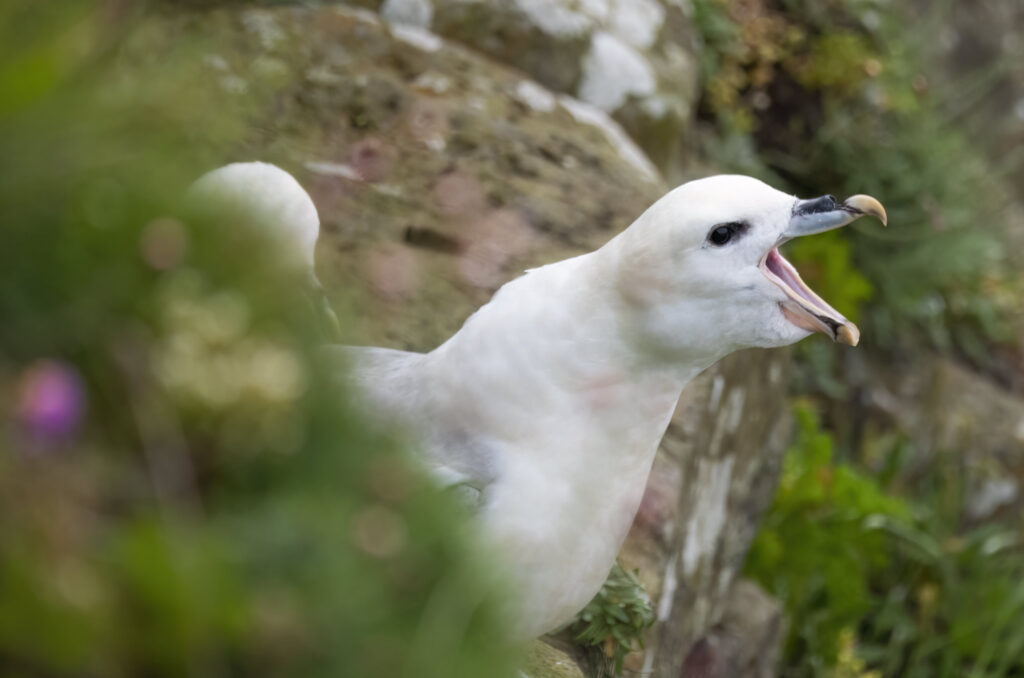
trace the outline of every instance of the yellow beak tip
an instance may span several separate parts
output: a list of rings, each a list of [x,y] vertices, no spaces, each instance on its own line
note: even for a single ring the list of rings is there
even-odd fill
[[[845,344],[854,347],[858,345],[860,337],[859,329],[851,323],[846,323],[838,328],[835,339],[839,343]]]
[[[850,197],[845,202],[845,204],[855,209],[863,214],[873,216],[881,221],[883,227],[887,226],[887,215],[885,210],[881,203],[876,199],[870,196],[862,194],[858,194]]]

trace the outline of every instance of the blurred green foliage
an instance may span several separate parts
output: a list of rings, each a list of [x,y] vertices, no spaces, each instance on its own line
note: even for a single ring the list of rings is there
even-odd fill
[[[969,676],[990,677],[1019,675],[1024,668],[1024,542],[1018,529],[996,524],[964,530],[949,513],[960,513],[962,506],[950,506],[948,496],[959,496],[956,480],[935,469],[930,480],[934,489],[913,499],[894,493],[875,476],[835,460],[833,439],[820,426],[814,411],[805,403],[797,408],[798,432],[794,446],[787,453],[779,492],[752,547],[746,572],[785,602],[790,623],[782,675],[795,677],[862,675],[867,668],[883,676]]]
[[[793,447],[787,452],[778,493],[754,543],[747,561],[748,573],[785,601],[791,626],[787,650],[789,661],[798,660],[801,671],[792,675],[822,675],[813,671],[836,662],[841,631],[855,624],[870,611],[874,603],[869,595],[871,574],[885,567],[888,560],[883,535],[863,528],[866,518],[878,515],[907,519],[911,509],[901,500],[888,496],[871,477],[834,460],[832,438],[820,429],[814,412],[807,406],[797,409],[798,433]]]
[[[195,140],[197,129],[227,141],[240,135],[241,116],[199,83],[195,46],[183,45],[178,57],[124,75],[116,66],[118,43],[133,32],[139,6],[122,2],[0,5],[0,261],[0,402],[6,415],[0,420],[0,673],[11,676],[504,676],[513,670],[496,591],[455,500],[432,491],[408,461],[399,440],[372,429],[350,407],[343,388],[318,359],[319,332],[294,273],[280,262],[272,241],[244,224],[203,223],[179,216],[178,199],[190,180],[219,160]]]
[[[717,165],[763,177],[803,195],[868,193],[881,199],[889,213],[890,229],[865,219],[827,239],[813,239],[790,246],[789,252],[812,286],[844,312],[859,316],[874,346],[888,347],[924,340],[939,349],[958,352],[985,366],[990,342],[1010,339],[1017,328],[1019,276],[1000,247],[1001,211],[1008,202],[1001,173],[990,167],[976,144],[949,122],[949,110],[961,97],[960,87],[936,88],[929,82],[925,52],[940,9],[910,21],[907,6],[875,0],[846,0],[828,3],[788,0],[780,4],[741,0],[695,0],[694,22],[706,46],[701,52],[704,87],[700,113],[718,132],[706,135],[706,152]]]

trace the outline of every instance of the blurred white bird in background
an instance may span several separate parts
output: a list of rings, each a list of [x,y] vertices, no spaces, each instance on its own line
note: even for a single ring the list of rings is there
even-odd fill
[[[314,307],[325,334],[336,342],[341,336],[338,322],[315,271],[315,247],[319,235],[320,221],[316,207],[308,194],[291,174],[272,164],[260,162],[240,162],[230,164],[211,171],[196,180],[188,190],[185,197],[186,205],[192,210],[200,209],[206,218],[240,220],[265,230],[277,238],[283,248],[282,256],[306,277],[306,291]]]

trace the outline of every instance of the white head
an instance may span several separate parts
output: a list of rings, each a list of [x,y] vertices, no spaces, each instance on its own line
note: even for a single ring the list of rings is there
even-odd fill
[[[192,184],[185,197],[188,208],[216,223],[247,223],[263,230],[279,244],[282,260],[305,278],[306,293],[318,315],[322,330],[330,340],[337,341],[341,335],[339,323],[315,273],[315,249],[318,238],[320,222],[317,210],[311,198],[294,177],[286,171],[274,165],[261,162],[243,162],[230,164],[208,172]]]
[[[277,166],[261,162],[241,162],[227,165],[211,171],[196,180],[189,189],[186,198],[189,204],[209,215],[233,221],[242,220],[265,229],[274,237],[280,237],[285,250],[295,253],[297,265],[313,270],[315,246],[318,238],[320,222],[316,208],[311,198],[293,176]]]
[[[791,238],[837,228],[867,213],[885,221],[885,212],[876,199],[857,195],[841,203],[829,196],[803,201],[747,176],[722,175],[686,183],[662,197],[628,228],[599,251],[599,256],[612,258],[616,285],[629,315],[629,329],[646,349],[671,359],[686,358],[711,361],[741,348],[784,346],[820,330],[838,342],[856,345],[860,334],[856,326],[816,295],[800,279],[794,268],[779,254],[777,247]]]

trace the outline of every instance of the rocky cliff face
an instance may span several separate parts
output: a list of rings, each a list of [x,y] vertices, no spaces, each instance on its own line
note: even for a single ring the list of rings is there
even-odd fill
[[[958,478],[965,500],[962,521],[972,525],[998,517],[1009,518],[1020,513],[1024,499],[1024,398],[949,358],[929,352],[906,358],[900,370],[891,370],[875,361],[860,357],[849,366],[843,380],[859,392],[862,406],[863,435],[884,445],[886,439],[882,432],[902,437],[911,443],[912,457],[906,460],[901,483],[912,484],[927,474],[930,467],[941,465]]]
[[[958,92],[955,109],[975,138],[980,140],[996,164],[1012,175],[1018,198],[1024,197],[1024,164],[1019,157],[1006,158],[1006,149],[1019,148],[1024,138],[1024,43],[1021,36],[1024,29],[1024,6],[1012,0],[997,0],[977,7],[964,3],[953,3],[948,11],[930,17],[936,24],[937,39],[932,46],[932,56],[950,83],[936,83]],[[927,12],[929,7],[922,4],[921,9]]]
[[[555,2],[541,14],[538,3],[424,2],[367,3],[381,13],[348,7],[252,9],[230,8],[169,17],[145,39],[145,58],[157,58],[187,31],[205,41],[207,76],[219,83],[226,101],[247,104],[253,131],[243,147],[224,148],[210,138],[211,166],[230,160],[260,159],[275,162],[295,173],[314,197],[323,223],[316,267],[335,304],[349,310],[351,341],[425,351],[441,343],[497,288],[525,268],[592,250],[628,224],[667,189],[653,163],[609,113],[659,148],[662,126],[674,126],[676,140],[689,117],[693,93],[692,59],[685,48],[685,20],[677,3],[646,0],[623,18],[621,2],[597,3],[588,11]],[[649,633],[646,652],[629,658],[629,665],[657,676],[678,676],[684,664],[735,667],[731,675],[768,675],[780,627],[777,609],[746,587],[734,588],[744,555],[774,487],[789,420],[784,397],[788,353],[754,351],[736,355],[704,374],[687,389],[658,456],[648,491],[622,554],[623,563],[638,569],[657,608],[657,623]],[[610,69],[617,82],[603,82],[606,57],[642,70],[642,75]],[[758,628],[736,632],[753,606],[761,610]],[[761,639],[757,652],[739,652],[739,636]],[[559,671],[572,671],[564,658],[555,659]],[[453,38],[453,42],[425,29],[428,25]],[[493,56],[523,71],[496,64]]]
[[[600,0],[588,2],[561,0],[361,0],[357,3],[376,10],[393,24],[419,26],[474,49],[498,61],[522,70],[537,82],[553,90],[569,94],[615,117],[662,170],[675,167],[686,141],[697,95],[697,61],[684,3],[671,0]]]
[[[773,675],[775,643],[781,640],[780,610],[746,582],[737,586],[737,577],[760,518],[774,494],[783,452],[790,429],[789,407],[784,397],[789,359],[786,351],[748,351],[730,356],[692,382],[684,392],[658,455],[646,495],[622,553],[623,562],[638,568],[657,605],[657,619],[642,662],[637,657],[635,664],[657,676],[677,676],[684,663],[719,667],[708,676]],[[728,641],[736,628],[745,628],[740,642]],[[755,660],[743,668],[742,656],[750,649]]]

